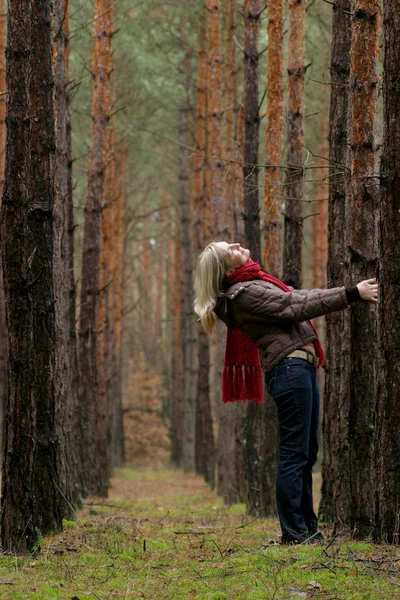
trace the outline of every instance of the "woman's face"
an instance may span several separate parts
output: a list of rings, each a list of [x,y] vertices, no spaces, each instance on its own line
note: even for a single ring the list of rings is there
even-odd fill
[[[241,266],[245,265],[248,261],[250,255],[250,251],[241,247],[239,243],[235,243],[229,244],[226,242],[219,242],[214,244],[220,250],[223,257],[227,264],[228,268],[228,272],[232,271]]]

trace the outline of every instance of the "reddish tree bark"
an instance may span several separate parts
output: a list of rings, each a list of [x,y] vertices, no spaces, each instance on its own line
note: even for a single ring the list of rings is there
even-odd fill
[[[207,141],[206,135],[207,103],[207,61],[205,24],[203,19],[200,15],[198,42],[198,62],[196,108],[195,135],[196,152],[194,162],[192,198],[193,225],[192,230],[195,254],[198,255],[203,249],[208,238],[209,222],[209,211],[205,177],[206,163],[205,157]],[[210,397],[209,375],[210,365],[210,352],[209,339],[199,322],[197,324],[197,355],[198,363],[196,404],[195,465],[197,473],[204,476],[206,482],[214,488],[215,452]]]
[[[227,207],[226,203],[225,176],[225,166],[222,160],[223,154],[223,146],[222,125],[223,107],[222,94],[223,90],[221,28],[221,13],[220,0],[206,0],[207,26],[206,30],[207,42],[207,154],[208,158],[206,172],[206,188],[209,195],[209,202],[213,227],[213,235],[222,239],[229,237],[228,224],[226,214]]]
[[[303,145],[304,141],[304,100],[305,96],[304,83],[305,75],[304,52],[304,26],[305,4],[304,0],[289,0],[289,35],[288,74],[289,78],[288,87],[288,117],[287,174],[285,185],[285,205],[283,267],[282,277],[286,284],[292,286],[296,289],[301,289],[302,223],[302,188],[304,161]]]
[[[281,162],[283,142],[283,22],[283,0],[270,0],[268,4],[268,59],[267,82],[267,122],[265,160],[265,186],[264,209],[264,269],[277,277],[280,277],[281,249],[280,237],[281,225],[280,221],[281,207],[281,170],[279,166]]]
[[[88,492],[104,494],[102,482],[97,476],[96,437],[97,409],[97,307],[99,287],[101,224],[103,205],[105,169],[107,157],[107,132],[110,110],[112,11],[113,5],[112,0],[96,0],[95,38],[94,51],[91,143],[83,240],[79,334],[80,401],[81,411],[80,421],[82,442],[81,450],[84,458],[85,472],[84,477]]]
[[[236,57],[236,45],[234,40],[236,33],[236,0],[227,0],[225,7],[225,54],[226,58],[225,71],[225,157],[229,160],[235,160],[236,156],[236,136],[237,128],[236,124],[238,117],[239,108],[238,101],[238,67]],[[229,231],[234,232],[234,222],[235,208],[237,201],[236,197],[237,191],[235,168],[235,164],[227,164],[227,170],[225,182],[226,196],[228,200],[227,207],[229,218]]]

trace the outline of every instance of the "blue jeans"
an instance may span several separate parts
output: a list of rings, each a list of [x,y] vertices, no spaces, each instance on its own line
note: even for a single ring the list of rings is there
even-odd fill
[[[317,532],[318,520],[313,509],[312,486],[312,469],[316,462],[318,449],[318,431],[320,398],[316,377],[316,369],[312,364],[300,358],[283,358],[265,377],[267,389],[275,401],[278,411],[279,433],[279,457],[276,490],[277,506],[282,532],[282,541],[302,542]]]

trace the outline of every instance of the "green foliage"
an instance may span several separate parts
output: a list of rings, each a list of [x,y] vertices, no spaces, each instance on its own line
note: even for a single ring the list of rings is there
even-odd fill
[[[123,469],[114,481],[110,499],[96,505],[97,515],[88,515],[91,499],[77,518],[75,525],[71,521],[65,522],[66,530],[60,535],[44,539],[41,554],[31,557],[1,556],[0,561],[1,597],[19,600],[31,600],[100,598],[169,600],[281,600],[299,597],[323,600],[383,600],[400,598],[398,564],[400,553],[397,547],[377,547],[372,544],[336,542],[329,546],[304,546],[282,547],[272,542],[277,539],[278,523],[273,519],[254,519],[245,515],[241,504],[227,509],[199,478],[174,471],[144,472]],[[261,547],[272,539],[271,546]]]

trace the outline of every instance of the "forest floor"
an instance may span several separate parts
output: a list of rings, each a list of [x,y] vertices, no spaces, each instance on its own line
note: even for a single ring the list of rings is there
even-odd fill
[[[64,533],[43,540],[40,552],[29,557],[0,556],[0,599],[45,600],[56,598],[66,600],[98,599],[199,600],[277,600],[303,598],[319,600],[377,600],[400,599],[400,548],[391,546],[379,546],[336,539],[323,545],[283,547],[273,543],[279,539],[279,526],[277,520],[248,517],[242,504],[225,508],[220,500],[199,477],[171,470],[151,471],[121,469],[113,480],[108,500],[89,498],[73,522],[65,522]]]

